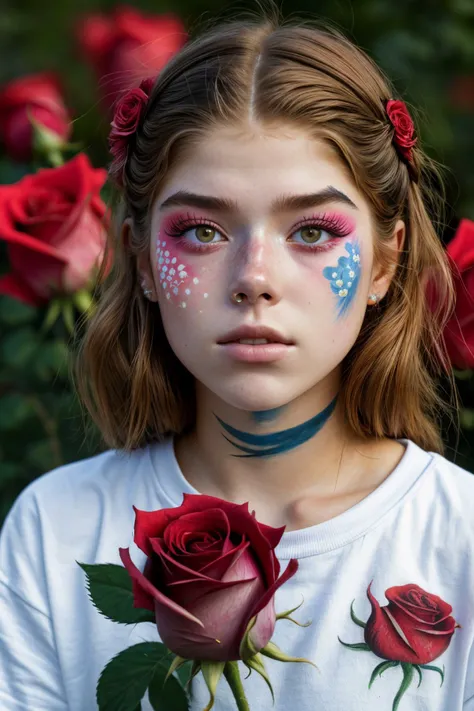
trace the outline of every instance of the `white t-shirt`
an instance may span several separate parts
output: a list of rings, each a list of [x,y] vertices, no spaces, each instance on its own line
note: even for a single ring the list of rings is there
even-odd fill
[[[349,510],[321,524],[285,533],[276,551],[283,570],[292,556],[300,561],[296,575],[276,592],[276,612],[292,609],[305,598],[295,617],[302,622],[313,620],[307,629],[285,620],[277,622],[273,640],[287,654],[308,658],[318,666],[264,660],[276,694],[275,711],[391,711],[403,677],[401,666],[389,668],[367,688],[372,672],[383,660],[371,651],[356,651],[340,644],[363,642],[364,630],[351,619],[350,606],[358,618],[367,622],[371,609],[367,594],[368,584],[380,605],[388,605],[384,593],[389,587],[415,584],[452,605],[452,615],[459,624],[446,651],[430,664],[445,669],[444,685],[438,672],[424,669],[420,687],[416,674],[397,711],[474,711],[474,476],[437,455],[426,453],[410,441],[402,440],[407,449],[399,465],[375,491]],[[121,564],[117,548],[131,546],[132,558],[140,568],[146,558],[133,543],[134,506],[145,511],[181,505],[183,492],[198,493],[183,477],[176,460],[172,440],[127,454],[112,451],[56,469],[34,481],[19,496],[7,518],[0,536],[0,711],[92,711],[97,708],[94,692],[100,672],[110,659],[125,648],[142,641],[160,641],[154,624],[123,625],[106,620],[92,605],[85,586],[85,575],[76,562]],[[272,710],[271,696],[262,678],[254,672],[244,683],[252,711]],[[236,707],[224,678],[220,679],[215,711],[235,711]],[[202,710],[210,698],[200,674],[194,684],[192,711]],[[152,710],[147,698],[142,703],[143,711]]]

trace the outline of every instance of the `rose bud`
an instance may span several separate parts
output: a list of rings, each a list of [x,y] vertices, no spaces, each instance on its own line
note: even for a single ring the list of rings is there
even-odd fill
[[[142,573],[133,563],[128,549],[120,549],[120,557],[133,582],[134,606],[154,611],[159,635],[164,644],[180,658],[221,662],[248,658],[262,650],[272,637],[277,617],[274,608],[274,594],[281,585],[295,574],[298,564],[293,559],[279,578],[280,566],[274,550],[281,538],[285,527],[276,529],[258,522],[246,504],[239,505],[208,496],[184,494],[183,504],[179,507],[150,512],[136,510],[134,542],[148,556]]]
[[[464,218],[460,223],[455,235],[448,245],[447,250],[453,269],[456,293],[456,302],[455,309],[445,329],[444,334],[448,353],[453,366],[462,369],[474,369],[474,222]]]
[[[371,592],[371,584],[368,588],[367,594],[372,607],[372,611],[364,630],[365,642],[376,655],[386,660],[404,662],[419,665],[427,664],[439,657],[448,647],[457,625],[455,620],[451,615],[452,607],[437,596],[427,592],[414,583],[402,586],[395,586],[386,590],[385,595],[390,604],[381,607]]]
[[[44,128],[50,139],[56,138],[58,145],[65,144],[71,133],[71,124],[68,112],[64,104],[58,80],[53,74],[42,73],[22,77],[7,84],[0,92],[0,137],[9,156],[18,162],[28,162],[32,157],[34,152],[35,134],[33,124]]]
[[[139,84],[140,80],[150,76],[156,76],[173,55],[183,46],[188,37],[182,22],[178,17],[171,14],[159,15],[153,14],[147,15],[128,7],[120,7],[112,15],[94,14],[87,16],[78,27],[78,37],[81,48],[96,73],[105,106],[110,109],[122,93],[130,88]]]
[[[0,292],[21,300],[32,305],[41,305],[57,295],[70,294],[86,287],[96,271],[104,251],[107,225],[106,207],[100,197],[100,191],[106,179],[106,170],[93,168],[85,154],[79,154],[61,167],[41,170],[35,174],[27,175],[16,184],[0,186],[0,238],[6,241],[11,272],[0,279]]]

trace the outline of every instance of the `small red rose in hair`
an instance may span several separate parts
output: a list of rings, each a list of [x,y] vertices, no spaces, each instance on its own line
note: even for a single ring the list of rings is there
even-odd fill
[[[406,161],[411,162],[413,158],[413,147],[417,144],[417,139],[415,135],[415,129],[413,121],[404,102],[399,100],[391,100],[386,103],[386,111],[389,119],[393,126],[395,131],[393,140],[399,153]]]
[[[118,101],[116,105],[113,119],[111,123],[112,128],[109,137],[109,145],[110,151],[114,159],[111,168],[112,175],[120,182],[127,155],[129,137],[135,133],[142,117],[147,104],[155,79],[149,78],[142,81],[139,86],[130,90]]]

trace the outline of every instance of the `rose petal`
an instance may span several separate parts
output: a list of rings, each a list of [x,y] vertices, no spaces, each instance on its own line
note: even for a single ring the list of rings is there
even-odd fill
[[[134,585],[134,607],[139,607],[136,601],[135,592],[141,589],[145,594],[140,601],[148,601],[150,596],[153,600],[156,608],[158,606],[162,614],[164,610],[179,617],[202,627],[202,622],[186,610],[161,593],[139,570],[132,561],[128,548],[126,549],[119,548],[119,554],[122,562],[130,576]]]

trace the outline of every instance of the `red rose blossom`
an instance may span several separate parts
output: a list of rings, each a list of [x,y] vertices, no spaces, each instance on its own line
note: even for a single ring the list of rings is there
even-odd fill
[[[399,153],[410,163],[413,158],[413,148],[417,142],[415,135],[415,129],[413,121],[404,102],[399,100],[389,100],[386,105],[386,111],[390,121],[394,128],[394,142]]]
[[[110,110],[114,105],[118,96],[140,82],[144,77],[157,75],[171,58],[186,42],[187,34],[180,18],[172,14],[144,14],[136,9],[127,6],[117,8],[111,15],[95,14],[87,16],[78,27],[79,42],[85,55],[92,65],[99,79],[99,84],[105,106]]]
[[[444,335],[449,356],[453,366],[462,369],[474,369],[474,222],[463,218],[460,223],[454,237],[448,244],[447,253],[451,261],[456,291],[456,298],[455,309],[445,329]]]
[[[390,601],[388,605],[381,607],[371,592],[371,584],[366,592],[373,609],[366,625],[364,634],[366,643],[375,654],[383,659],[421,665],[430,663],[442,654],[448,647],[457,625],[455,620],[451,615],[452,607],[437,596],[427,592],[414,583],[387,589],[384,596]]]
[[[71,132],[71,124],[68,112],[64,104],[58,80],[55,75],[48,73],[40,73],[24,76],[5,85],[0,92],[0,137],[7,153],[12,158],[20,162],[27,162],[32,159],[33,147],[33,129],[30,118],[43,126],[66,142]]]
[[[128,549],[119,549],[121,559],[133,582],[134,606],[154,611],[159,635],[164,644],[177,655],[197,660],[226,661],[241,659],[248,643],[258,652],[269,642],[275,626],[274,594],[279,587],[296,573],[298,563],[293,558],[280,578],[280,566],[274,550],[281,538],[284,528],[273,528],[258,522],[246,504],[238,505],[211,496],[184,494],[183,503],[178,507],[149,512],[136,510],[134,542],[148,556],[142,573],[133,563]],[[255,622],[249,631],[248,624],[254,618]]]
[[[111,167],[111,173],[120,184],[121,176],[126,160],[128,147],[129,137],[135,133],[147,104],[154,82],[150,77],[141,82],[139,87],[129,90],[117,103],[109,137],[109,145],[110,151],[114,158],[113,164]]]
[[[106,237],[106,207],[100,197],[100,191],[106,179],[106,170],[93,168],[85,154],[79,154],[61,167],[41,170],[34,174],[29,174],[13,185],[0,185],[0,239],[6,240],[11,272],[0,279],[0,293],[9,295],[32,305],[41,305],[58,294],[70,294],[86,286],[103,254]]]

